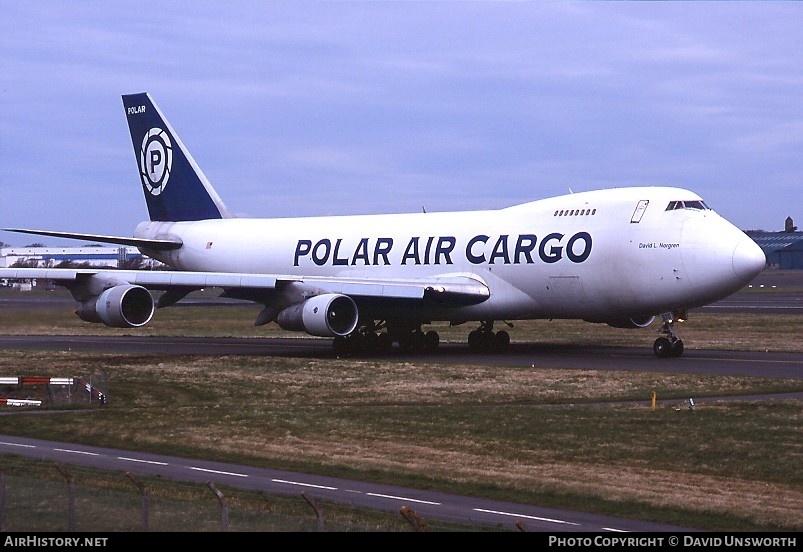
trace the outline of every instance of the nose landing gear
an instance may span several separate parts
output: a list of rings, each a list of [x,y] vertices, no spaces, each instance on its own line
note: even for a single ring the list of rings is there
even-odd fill
[[[675,313],[662,313],[663,324],[658,331],[665,335],[656,339],[653,346],[654,354],[660,358],[679,357],[683,354],[684,348],[683,341],[674,333],[673,326],[676,319]]]

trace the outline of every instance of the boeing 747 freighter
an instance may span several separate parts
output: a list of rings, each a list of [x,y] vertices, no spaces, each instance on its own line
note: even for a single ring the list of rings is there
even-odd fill
[[[0,278],[51,280],[70,290],[78,305],[76,312],[80,319],[116,327],[139,327],[149,323],[157,307],[171,306],[196,289],[220,287],[223,296],[252,301],[263,307],[254,324],[276,323],[283,328],[331,338],[338,354],[388,350],[396,346],[406,350],[434,350],[439,344],[438,332],[424,328],[434,322],[472,325],[467,341],[471,351],[505,350],[511,338],[506,330],[494,331],[494,322],[533,319],[577,319],[624,328],[645,328],[660,315],[661,325],[652,349],[660,357],[681,356],[684,344],[672,327],[689,309],[715,302],[741,289],[766,266],[763,251],[743,232],[716,213],[694,192],[676,187],[633,187],[574,193],[495,210],[291,218],[238,218],[228,209],[148,93],[122,96],[149,218],[129,237],[24,229],[7,229],[12,231],[132,246],[167,265],[171,270],[147,270],[16,268],[0,269]]]

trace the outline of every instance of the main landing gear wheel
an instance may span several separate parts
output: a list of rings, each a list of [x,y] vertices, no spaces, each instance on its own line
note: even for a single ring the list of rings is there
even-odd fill
[[[383,355],[388,353],[392,346],[392,342],[386,332],[376,333],[372,332],[362,333],[356,332],[346,336],[336,336],[332,343],[334,352],[336,356],[341,357],[378,354]]]
[[[409,332],[403,332],[399,335],[398,340],[400,348],[403,352],[410,352],[418,354],[423,353],[431,353],[437,350],[439,345],[439,336],[438,332],[431,330],[425,333],[419,328]]]
[[[655,340],[653,347],[654,352],[657,357],[661,358],[680,357],[684,351],[684,346],[683,342],[674,332],[672,327],[674,322],[672,314],[664,316],[664,321],[659,331],[665,335],[665,337],[660,337]]]
[[[420,324],[409,324],[402,326],[395,324],[389,326],[382,320],[379,324],[374,322],[363,325],[347,336],[336,336],[333,340],[333,350],[336,356],[343,357],[366,355],[386,355],[390,353],[394,342],[398,342],[400,350],[405,353],[431,353],[437,351],[439,344],[439,334],[433,330],[426,332],[422,332]]]
[[[508,348],[510,341],[509,333],[503,330],[498,332],[493,332],[493,321],[483,321],[478,329],[469,333],[468,338],[468,343],[470,351],[475,353],[494,352],[503,352]]]
[[[347,336],[336,336],[333,340],[333,349],[336,355],[340,357],[344,357],[358,355],[363,355],[384,354],[390,350],[392,344],[387,333],[380,330],[383,328],[372,322],[361,326]]]

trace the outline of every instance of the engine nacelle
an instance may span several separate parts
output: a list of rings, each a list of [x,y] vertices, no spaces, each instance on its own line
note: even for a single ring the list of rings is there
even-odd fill
[[[607,323],[610,327],[632,329],[643,328],[650,326],[653,322],[656,316],[648,316],[640,316],[628,317],[607,321]]]
[[[323,337],[345,336],[351,333],[356,327],[359,319],[357,306],[351,298],[345,295],[337,294],[322,294],[310,298],[301,303],[285,309],[278,314],[276,321],[284,329],[294,331],[304,331],[312,335]]]
[[[99,295],[81,303],[76,310],[78,317],[87,322],[101,322],[109,327],[128,328],[139,327],[148,323],[152,318],[155,308],[153,298],[148,290],[141,286],[126,284],[108,288]]]

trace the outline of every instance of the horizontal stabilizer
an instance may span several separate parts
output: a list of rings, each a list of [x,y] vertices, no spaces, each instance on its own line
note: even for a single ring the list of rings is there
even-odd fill
[[[5,231],[47,236],[59,238],[82,240],[94,242],[108,243],[157,250],[174,250],[180,248],[183,244],[181,240],[143,239],[131,237],[123,237],[76,233],[53,231],[22,229],[4,228]]]
[[[99,281],[107,281],[116,283],[125,282],[156,290],[165,290],[176,289],[181,290],[214,287],[228,288],[271,289],[276,287],[277,277],[272,275],[237,273],[177,271],[159,270],[116,270],[84,268],[63,269],[59,268],[0,268],[0,277],[14,279],[46,279],[65,284],[76,281],[93,278]]]

